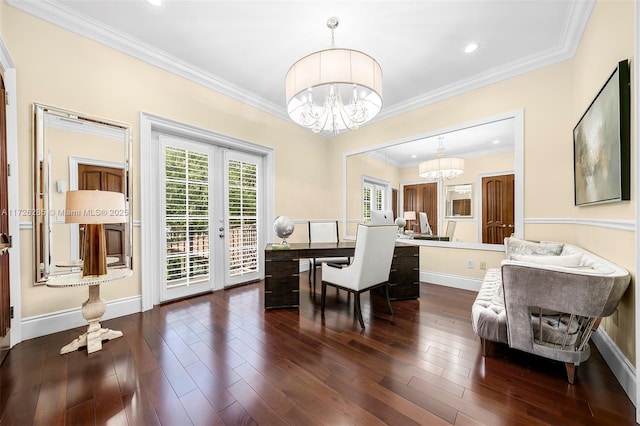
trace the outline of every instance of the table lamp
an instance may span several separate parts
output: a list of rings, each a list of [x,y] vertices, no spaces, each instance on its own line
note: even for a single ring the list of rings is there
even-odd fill
[[[416,219],[416,212],[414,211],[404,211],[403,216],[406,221],[415,221]],[[411,223],[411,228],[413,231],[413,223]]]
[[[104,229],[104,224],[123,223],[127,221],[124,194],[118,192],[94,190],[78,190],[66,192],[65,215],[65,223],[71,223],[84,224],[83,263],[83,277],[104,275],[107,273],[106,240]]]

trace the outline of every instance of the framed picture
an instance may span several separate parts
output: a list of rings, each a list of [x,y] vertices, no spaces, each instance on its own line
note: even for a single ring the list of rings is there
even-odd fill
[[[630,89],[628,60],[620,61],[614,71],[573,130],[574,152],[574,193],[576,206],[630,200]]]

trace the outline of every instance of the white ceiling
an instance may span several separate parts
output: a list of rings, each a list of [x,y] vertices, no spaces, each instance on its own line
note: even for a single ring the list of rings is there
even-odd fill
[[[437,151],[441,137],[445,156],[450,157],[457,157],[470,158],[509,152],[513,152],[515,147],[515,122],[513,118],[492,121],[443,133],[409,141],[403,141],[394,145],[376,149],[366,152],[380,160],[400,168],[408,168],[415,167],[423,161],[437,158]]]
[[[330,33],[325,24],[331,15],[341,19],[335,34],[337,46],[360,50],[375,57],[383,69],[383,107],[379,120],[453,95],[572,57],[593,7],[593,0],[495,0],[349,1],[210,1],[163,0],[162,6],[154,6],[144,0],[6,0],[8,4],[173,72],[278,116],[286,118],[284,81],[287,70],[296,61],[311,52],[329,47]],[[472,54],[465,54],[462,49],[471,41],[480,42],[480,48]]]

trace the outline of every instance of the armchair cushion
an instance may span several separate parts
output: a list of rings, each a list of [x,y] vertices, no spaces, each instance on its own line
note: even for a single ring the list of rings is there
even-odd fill
[[[474,331],[480,338],[495,342],[508,343],[506,317],[501,275],[501,270],[498,268],[492,268],[487,271],[482,285],[472,307],[472,324]]]
[[[581,266],[582,257],[583,257],[581,253],[575,253],[573,254],[548,256],[513,254],[511,256],[511,260],[538,264],[559,266],[576,268]]]

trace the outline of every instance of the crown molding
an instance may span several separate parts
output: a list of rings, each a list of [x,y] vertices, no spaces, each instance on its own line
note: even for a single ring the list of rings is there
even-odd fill
[[[52,0],[29,1],[25,0],[5,0],[7,4],[20,10],[129,55],[263,111],[286,120],[290,120],[283,105],[276,105],[210,73],[192,65],[154,47],[74,11]],[[370,123],[377,122],[452,97],[568,59],[574,56],[596,0],[572,1],[570,15],[564,30],[562,42],[552,49],[488,70],[473,77],[412,98],[406,101],[383,109]]]
[[[49,0],[32,1],[24,0],[5,0],[7,4],[20,10],[114,49],[201,85],[246,104],[281,118],[289,120],[284,106],[278,106],[212,74],[137,39],[78,13],[62,4]]]

